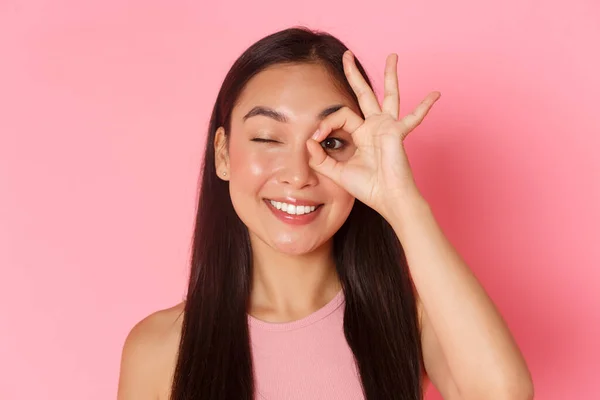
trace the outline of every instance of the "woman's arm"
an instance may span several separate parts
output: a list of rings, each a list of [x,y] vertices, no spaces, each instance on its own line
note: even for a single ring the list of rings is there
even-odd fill
[[[425,367],[429,377],[444,398],[477,399],[499,399],[524,400],[533,398],[533,385],[530,373],[523,357],[505,323],[493,303],[468,267],[447,239],[438,225],[427,202],[420,196],[413,196],[397,206],[394,215],[388,219],[403,246],[414,283],[418,294],[417,299],[421,315],[423,352]]]

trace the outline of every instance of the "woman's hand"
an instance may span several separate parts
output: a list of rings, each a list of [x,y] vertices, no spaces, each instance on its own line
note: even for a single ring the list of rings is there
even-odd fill
[[[385,95],[381,107],[375,95],[358,70],[351,52],[346,50],[343,57],[343,63],[346,76],[358,98],[360,108],[365,116],[365,120],[349,108],[345,107],[330,115],[321,122],[317,131],[312,138],[306,142],[310,156],[309,164],[317,172],[330,178],[356,198],[378,212],[386,218],[401,205],[401,201],[415,196],[420,197],[402,142],[412,130],[420,124],[432,106],[440,96],[440,92],[431,92],[412,113],[398,120],[399,106],[399,95],[397,75],[397,55],[392,54],[387,57],[385,72]],[[332,131],[341,129],[351,134],[357,150],[348,161],[338,161],[328,155],[320,144]]]

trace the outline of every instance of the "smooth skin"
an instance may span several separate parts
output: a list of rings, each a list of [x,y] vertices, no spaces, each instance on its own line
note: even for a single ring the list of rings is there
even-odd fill
[[[302,170],[304,181],[279,180],[279,184],[299,183],[295,189],[310,190],[310,194],[332,205],[325,217],[332,229],[344,218],[346,197],[341,199],[342,208],[329,195],[333,189],[331,182],[380,213],[391,225],[403,245],[415,286],[421,330],[426,379],[432,382],[445,399],[533,399],[533,384],[526,363],[506,325],[486,292],[445,236],[416,185],[403,144],[404,140],[423,120],[440,96],[439,92],[430,93],[413,112],[399,119],[400,102],[397,75],[397,54],[388,55],[385,70],[385,95],[381,105],[357,69],[351,51],[346,51],[343,60],[346,76],[358,98],[364,120],[350,103],[318,122],[318,129],[303,139],[306,153],[291,145],[289,132],[280,143],[296,150],[293,154],[304,154],[307,168],[297,162],[293,175],[288,164],[285,170],[289,177],[297,178]],[[118,400],[167,399],[175,362],[183,309],[181,305],[154,313],[138,323],[127,337],[123,351]],[[291,270],[301,279],[302,289],[309,289],[310,296],[301,296],[302,290],[289,294],[278,288],[278,283],[286,285],[286,276],[276,276],[267,265],[268,257],[263,257],[264,268],[253,279],[260,282],[258,294],[253,294],[251,315],[271,321],[283,321],[300,318],[318,309],[333,297],[340,285],[331,271],[331,259],[326,256],[330,240],[319,242],[299,243],[313,260],[321,260],[322,267],[309,271],[302,277],[300,268]],[[342,132],[351,137],[354,148],[351,156],[334,152],[322,144],[332,132]],[[214,148],[217,153],[217,170],[233,178],[235,157],[225,153],[221,135],[217,135]],[[280,233],[272,226],[258,228],[254,244],[262,243],[264,249],[277,249],[286,242],[277,243]],[[264,179],[255,197],[267,190],[270,179]],[[307,79],[307,69],[297,79]],[[344,99],[328,99],[344,105]],[[250,195],[250,188],[246,190],[240,194]],[[255,171],[261,179],[264,171]],[[249,230],[256,227],[250,220]],[[294,250],[283,246],[284,252]],[[300,251],[297,257],[306,257]]]

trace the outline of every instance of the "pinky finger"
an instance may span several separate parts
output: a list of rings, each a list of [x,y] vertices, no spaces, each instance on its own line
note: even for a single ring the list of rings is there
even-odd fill
[[[441,97],[441,93],[436,91],[431,93],[415,108],[413,112],[403,117],[401,121],[403,122],[408,129],[408,133],[421,123],[432,107],[435,102]]]

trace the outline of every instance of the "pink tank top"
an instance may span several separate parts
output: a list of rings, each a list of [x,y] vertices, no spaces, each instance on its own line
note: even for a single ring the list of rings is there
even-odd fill
[[[347,343],[343,331],[344,297],[341,290],[328,304],[303,319],[286,323],[270,323],[259,320],[249,315],[248,317],[258,400],[364,400],[359,376],[352,352]]]

